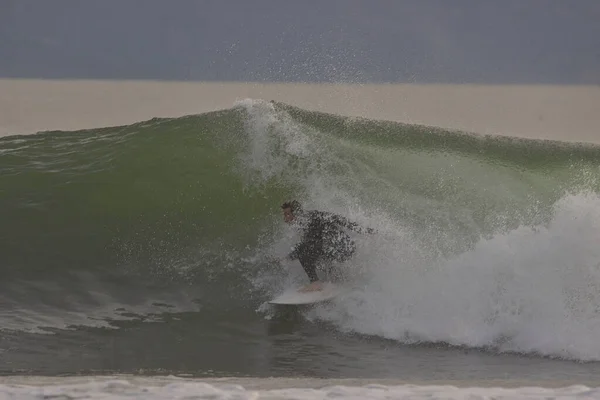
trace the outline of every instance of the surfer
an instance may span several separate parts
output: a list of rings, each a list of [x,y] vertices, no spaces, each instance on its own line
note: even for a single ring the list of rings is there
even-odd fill
[[[280,207],[283,209],[284,221],[289,224],[294,224],[302,230],[302,237],[300,243],[293,247],[293,251],[288,255],[288,259],[293,260],[298,259],[311,282],[300,291],[310,291],[321,290],[323,285],[317,274],[317,269],[326,269],[331,275],[333,261],[344,262],[351,258],[356,249],[356,245],[343,228],[347,228],[360,233],[373,233],[374,229],[361,227],[356,223],[336,214],[316,210],[310,211],[304,211],[300,203],[295,200],[290,202],[286,202]]]

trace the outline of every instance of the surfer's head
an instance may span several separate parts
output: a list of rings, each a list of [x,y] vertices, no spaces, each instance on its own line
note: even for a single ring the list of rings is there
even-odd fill
[[[284,219],[285,222],[290,223],[294,220],[296,215],[302,211],[302,207],[300,203],[298,201],[294,200],[292,201],[283,203],[281,207],[283,209]]]

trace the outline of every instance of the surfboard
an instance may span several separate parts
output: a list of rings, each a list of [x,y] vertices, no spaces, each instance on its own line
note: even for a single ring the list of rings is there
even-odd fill
[[[280,295],[269,301],[270,304],[285,305],[308,305],[330,300],[341,294],[343,290],[341,287],[333,284],[326,284],[322,290],[309,292],[299,292],[299,288],[290,289]]]

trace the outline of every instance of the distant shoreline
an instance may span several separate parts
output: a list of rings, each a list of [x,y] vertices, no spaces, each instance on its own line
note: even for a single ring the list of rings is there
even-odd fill
[[[278,101],[311,110],[343,115],[426,125],[477,133],[574,142],[600,143],[600,86],[562,85],[388,84],[330,84],[213,82],[70,80],[0,79],[0,136],[35,133],[50,130],[72,130],[124,125],[159,117],[175,117],[231,108],[236,101],[248,98]]]

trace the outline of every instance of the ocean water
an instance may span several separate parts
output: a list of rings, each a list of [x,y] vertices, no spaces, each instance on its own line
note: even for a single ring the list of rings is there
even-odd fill
[[[407,381],[459,380],[475,387],[496,379],[578,385],[571,394],[589,395],[600,374],[600,147],[595,145],[474,135],[427,127],[316,113],[279,103],[245,99],[227,110],[172,119],[154,119],[131,125],[66,132],[58,131],[0,138],[0,375],[88,375],[119,374],[221,377],[401,378]],[[344,267],[354,289],[330,303],[304,308],[274,308],[265,302],[288,287],[307,282],[299,263],[278,263],[298,238],[297,233],[283,223],[280,204],[296,198],[308,209],[331,210],[378,231],[373,235],[354,235],[359,251]],[[7,382],[0,387],[2,395],[31,396]],[[268,391],[255,397],[247,391],[229,398],[281,398]],[[321,389],[292,398],[323,398],[330,393]],[[116,390],[135,391],[141,388],[116,382]],[[381,388],[371,388],[376,399]]]

